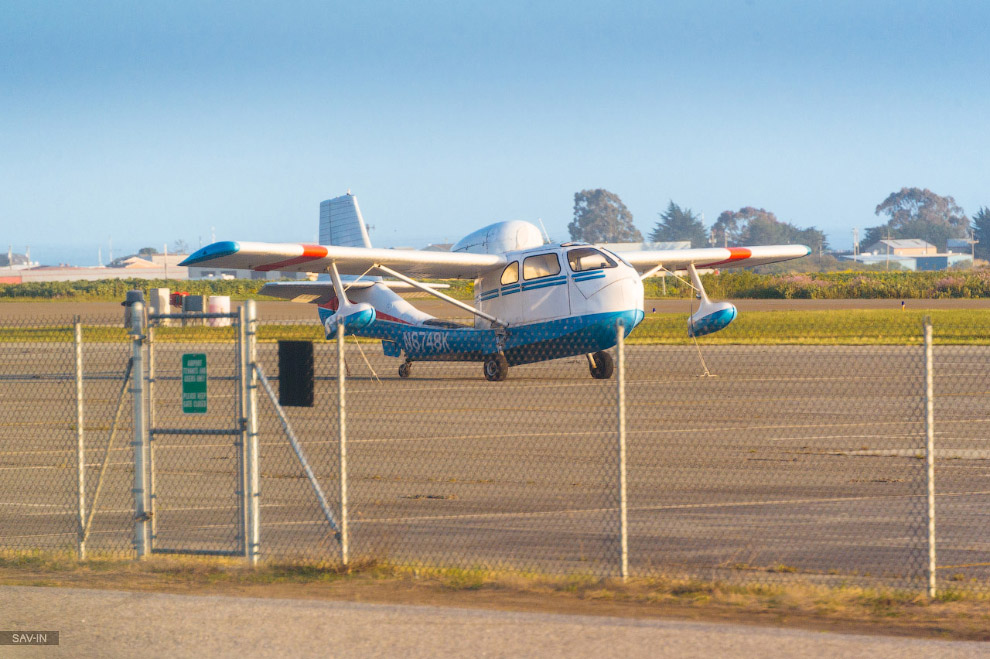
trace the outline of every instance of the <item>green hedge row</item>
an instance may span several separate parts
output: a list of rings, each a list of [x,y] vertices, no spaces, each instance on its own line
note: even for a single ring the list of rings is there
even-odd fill
[[[236,299],[259,297],[257,293],[266,281],[258,280],[153,280],[131,278],[88,281],[33,282],[17,284],[0,284],[0,300],[61,300],[84,301],[123,301],[128,290],[139,289],[147,295],[149,290],[155,288],[169,287],[172,292],[184,291],[194,295],[228,295]],[[470,281],[452,280],[443,282],[450,286],[444,293],[460,299],[471,299],[474,287]]]
[[[971,270],[966,271],[908,272],[872,272],[852,271],[819,273],[757,274],[747,271],[724,272],[717,275],[703,275],[702,281],[710,297],[719,299],[736,298],[781,299],[836,299],[971,298],[990,297],[990,270]],[[646,280],[646,298],[684,298],[693,294],[687,283],[668,276],[665,295],[662,282],[656,278]]]
[[[93,301],[114,301],[123,300],[128,290],[139,289],[146,293],[153,288],[169,287],[173,291],[185,291],[195,295],[229,295],[235,297],[251,297],[267,282],[251,280],[189,280],[185,281],[171,280],[132,279],[112,279],[85,281],[31,282],[17,284],[0,284],[0,299],[39,299]]]
[[[990,270],[914,272],[870,272],[854,271],[815,273],[757,274],[747,271],[734,271],[701,277],[710,297],[719,299],[748,298],[776,299],[965,298],[990,297]],[[35,282],[19,284],[0,284],[0,299],[14,300],[37,299],[93,301],[112,301],[123,300],[127,291],[135,288],[145,291],[167,285],[164,280],[126,279],[109,279],[94,281],[53,282]],[[170,290],[205,295],[229,295],[237,299],[257,296],[257,291],[267,282],[254,280],[169,280]],[[646,280],[646,298],[687,298],[693,293],[687,283],[667,276],[665,293],[660,278]],[[459,299],[470,299],[474,293],[471,281],[449,280],[445,293]]]

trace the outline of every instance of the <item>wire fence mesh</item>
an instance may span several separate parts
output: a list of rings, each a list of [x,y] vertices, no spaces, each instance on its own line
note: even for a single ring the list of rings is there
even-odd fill
[[[130,396],[126,393],[130,347],[120,323],[92,323],[82,328],[81,361],[82,368],[84,469],[80,480],[76,379],[77,367],[73,325],[64,321],[0,321],[0,486],[0,541],[6,549],[78,549],[81,517],[86,544],[90,551],[116,553],[129,551],[132,512],[130,493],[133,477],[133,460],[129,458],[132,427]],[[80,516],[79,496],[80,482],[85,493],[85,505]]]
[[[940,588],[990,590],[990,332],[984,327],[945,323],[934,325],[934,411],[936,435],[936,530],[938,554],[938,571]]]
[[[162,553],[242,553],[241,536],[243,529],[239,492],[241,466],[237,449],[242,433],[241,379],[237,325],[227,327],[204,327],[189,324],[185,327],[151,326],[146,345],[148,364],[149,487],[151,492],[152,551]],[[203,378],[204,392],[185,392],[184,377],[191,369],[201,371],[192,377]],[[191,404],[202,400],[190,400],[185,393],[205,396],[205,406]]]
[[[875,585],[924,591],[928,582],[928,533],[925,446],[925,359],[921,330],[892,338],[882,324],[830,320],[839,332],[792,322],[759,339],[686,341],[649,317],[627,339],[623,350],[629,573],[634,576],[702,578],[750,583],[804,582]],[[540,361],[561,353],[587,351],[586,337],[542,344],[512,358],[506,381],[488,381],[480,362],[416,361],[400,376],[401,359],[385,356],[378,342],[347,338],[345,345],[348,532],[350,561],[613,576],[620,573],[622,561],[617,379],[590,376],[604,362],[579,355]],[[242,409],[237,328],[157,327],[150,336],[150,422],[154,461],[153,547],[160,551],[239,552],[245,528],[239,486]],[[80,536],[73,325],[57,322],[0,320],[0,549],[77,549]],[[336,526],[342,523],[337,341],[324,341],[318,324],[262,323],[258,329],[257,364],[277,396],[280,377],[278,339],[314,341],[314,399],[312,407],[279,406],[262,390],[257,391],[262,559],[338,564],[343,558]],[[935,324],[934,353],[937,565],[940,589],[990,590],[990,452],[987,445],[990,342],[978,327]],[[118,320],[85,321],[82,346],[85,509],[82,526],[88,554],[134,555],[134,463],[130,359],[132,343]],[[195,415],[182,411],[182,355],[205,354],[209,370],[209,411]]]

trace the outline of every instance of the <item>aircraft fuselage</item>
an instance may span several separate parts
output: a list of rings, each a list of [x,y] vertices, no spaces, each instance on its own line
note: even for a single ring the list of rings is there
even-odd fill
[[[382,339],[385,354],[413,361],[482,361],[492,354],[503,354],[509,366],[601,351],[617,344],[616,324],[621,318],[626,336],[643,318],[643,286],[637,271],[616,255],[600,248],[580,243],[543,245],[505,253],[508,265],[475,280],[475,308],[502,321],[498,324],[477,316],[472,327],[440,321],[413,309],[410,304],[381,284],[349,294],[354,303],[370,303],[377,311],[374,321],[355,333],[359,336]],[[332,320],[334,304],[320,309],[321,321]]]

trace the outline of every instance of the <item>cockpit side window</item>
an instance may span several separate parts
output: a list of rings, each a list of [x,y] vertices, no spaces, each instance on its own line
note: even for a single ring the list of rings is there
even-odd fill
[[[573,272],[580,272],[617,267],[617,263],[611,258],[602,252],[596,249],[588,247],[582,247],[570,250],[567,254],[570,268]]]
[[[560,264],[558,259],[556,253],[546,253],[527,257],[524,261],[523,266],[523,274],[525,280],[531,280],[556,275],[560,273]]]
[[[501,276],[501,284],[504,285],[515,283],[519,281],[519,265],[518,261],[514,261],[505,268]]]

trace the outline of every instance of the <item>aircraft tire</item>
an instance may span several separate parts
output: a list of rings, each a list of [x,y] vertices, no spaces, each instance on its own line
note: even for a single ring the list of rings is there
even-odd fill
[[[609,353],[604,351],[598,351],[592,355],[596,366],[590,368],[591,376],[596,379],[608,379],[612,377],[614,370],[614,363],[613,359]]]
[[[484,372],[485,378],[489,381],[501,381],[505,380],[508,374],[509,367],[506,358],[500,354],[486,356],[484,363]]]
[[[400,378],[406,378],[410,377],[411,371],[411,362],[404,362],[399,366],[398,373]]]

